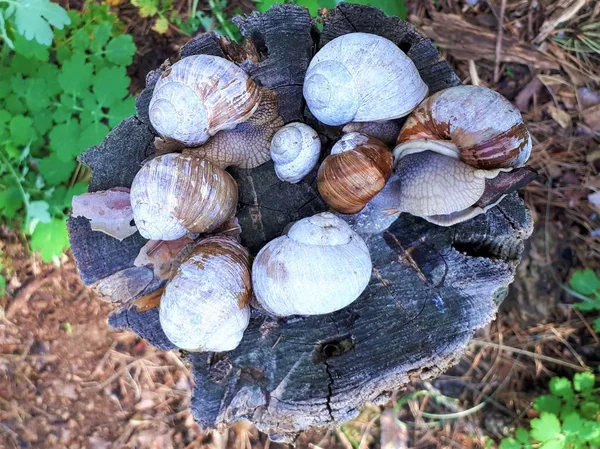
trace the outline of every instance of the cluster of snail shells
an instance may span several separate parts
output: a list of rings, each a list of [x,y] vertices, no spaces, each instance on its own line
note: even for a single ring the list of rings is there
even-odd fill
[[[501,96],[487,89],[469,86],[446,89],[426,99],[427,89],[412,61],[391,41],[371,34],[353,33],[333,39],[314,56],[305,75],[304,96],[309,110],[322,123],[333,126],[345,125],[346,134],[337,142],[319,167],[316,184],[324,200],[338,213],[357,214],[368,204],[385,203],[384,209],[409,213],[446,225],[474,214],[469,209],[482,196],[486,179],[511,168],[525,164],[532,144],[518,112]],[[171,240],[213,232],[236,214],[238,185],[224,169],[233,164],[249,169],[272,158],[278,178],[296,184],[318,165],[322,143],[316,131],[301,122],[284,125],[278,113],[275,95],[259,87],[234,63],[212,56],[190,56],[174,64],[158,80],[150,106],[150,122],[162,136],[194,148],[153,158],[141,168],[131,187],[132,210],[137,227],[144,237],[156,240]],[[236,239],[220,235],[202,239],[184,259],[166,287],[160,304],[160,322],[168,338],[176,345],[189,351],[226,351],[238,346],[249,320],[252,295],[264,311],[275,316],[327,314],[340,309],[358,299],[371,278],[371,259],[365,242],[342,218],[328,212],[296,221],[284,235],[265,244],[251,265],[248,252]],[[249,155],[239,142],[240,133],[245,133],[259,149]],[[412,113],[401,130],[394,120]],[[393,153],[388,146],[398,131],[397,145]]]

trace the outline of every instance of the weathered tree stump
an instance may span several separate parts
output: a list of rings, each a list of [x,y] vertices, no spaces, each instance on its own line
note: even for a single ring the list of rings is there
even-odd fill
[[[510,195],[487,214],[451,228],[441,228],[404,213],[388,230],[378,235],[364,236],[372,254],[374,268],[371,282],[360,299],[341,311],[328,315],[274,320],[255,311],[240,347],[228,353],[187,354],[195,381],[192,403],[193,416],[203,426],[214,427],[247,418],[274,438],[292,439],[300,430],[353,419],[365,402],[385,403],[391,392],[404,386],[412,376],[435,377],[458,360],[474,331],[492,321],[514,275],[525,241],[533,229],[529,212],[515,193]],[[202,53],[227,57],[239,63],[260,84],[276,91],[280,98],[280,113],[286,122],[301,120],[313,124],[330,144],[340,131],[317,124],[303,103],[302,87],[305,71],[315,50],[341,34],[359,31],[381,35],[396,43],[416,64],[431,93],[461,83],[445,61],[441,59],[429,39],[419,34],[412,25],[368,7],[343,4],[323,15],[324,27],[320,33],[304,8],[290,5],[276,6],[267,12],[235,20],[247,41],[244,49],[211,32],[197,37],[181,48],[181,57]],[[160,287],[150,268],[133,266],[133,261],[145,241],[138,233],[120,242],[99,232],[92,232],[86,218],[69,219],[72,250],[84,282],[124,305],[109,317],[112,327],[132,330],[160,349],[174,349],[160,328],[157,309],[142,312],[127,303]],[[315,189],[315,172],[296,185],[278,181],[271,161],[253,170],[231,170],[241,189],[238,217],[243,228],[242,241],[254,254],[268,241],[278,236],[289,222],[326,210]],[[137,101],[137,115],[122,122],[101,144],[85,153],[80,160],[93,169],[90,191],[129,185],[144,161],[154,153],[153,141],[155,134],[148,120],[147,109],[153,85],[164,67],[148,74],[147,87]]]

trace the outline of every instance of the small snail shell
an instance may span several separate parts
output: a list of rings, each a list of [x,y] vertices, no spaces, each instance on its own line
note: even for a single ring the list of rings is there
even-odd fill
[[[485,169],[520,167],[525,164],[530,155],[532,143],[530,135],[518,110],[500,94],[488,88],[464,85],[449,88],[436,93],[428,98],[419,105],[407,120],[398,138],[397,142],[400,148],[410,147],[413,140],[442,140],[449,149],[453,144],[453,150],[458,153],[461,160],[474,167]]]
[[[303,219],[293,224],[285,235],[271,241],[258,253],[252,267],[252,276],[254,292],[258,302],[267,312],[277,316],[326,314],[344,308],[358,298],[368,284],[371,274],[372,266],[368,248],[362,239],[342,220],[331,213],[326,212]]]
[[[166,137],[177,140],[189,146],[202,144],[219,131],[233,128],[239,123],[246,121],[254,112],[259,105],[260,93],[258,87],[241,68],[226,59],[207,55],[197,55],[184,58],[174,64],[162,74],[155,86],[149,106],[150,121],[158,133]]]
[[[248,169],[258,167],[270,159],[269,147],[274,134],[284,125],[283,119],[279,116],[278,109],[279,103],[277,93],[261,88],[261,99],[257,110],[247,121],[239,124],[234,129],[220,131],[205,144],[199,147],[184,149],[185,153],[208,159],[216,163],[222,168],[233,166]]]
[[[292,183],[296,183],[302,180],[316,165],[320,156],[321,142],[317,132],[307,125],[302,123],[291,123],[286,125],[275,134],[271,143],[270,149],[271,157],[274,162],[275,172],[280,180]]]
[[[330,154],[323,162],[318,172],[317,181],[318,190],[325,201],[336,211],[347,214],[358,213],[378,192],[382,190],[392,171],[393,156],[391,152],[381,141],[359,133],[350,133],[343,136],[333,147]]]
[[[153,240],[175,240],[184,236],[188,233],[200,233],[209,232],[217,228],[234,215],[237,205],[238,192],[235,180],[226,172],[207,160],[202,160],[192,156],[179,154],[167,154],[152,159],[142,167],[134,179],[130,195],[135,223],[143,237]]]
[[[412,60],[392,42],[380,36],[364,33],[350,33],[336,38],[325,45],[312,59],[307,71],[303,91],[308,106],[313,115],[324,124],[335,126],[353,122],[389,120],[407,115],[425,98],[428,88],[421,78]]]
[[[233,350],[238,345],[249,322],[250,314],[249,304],[251,295],[250,262],[248,251],[232,239],[221,236],[213,236],[202,240],[181,264],[173,278],[167,284],[160,303],[159,317],[162,328],[169,340],[180,348],[190,351],[210,351],[217,352]]]

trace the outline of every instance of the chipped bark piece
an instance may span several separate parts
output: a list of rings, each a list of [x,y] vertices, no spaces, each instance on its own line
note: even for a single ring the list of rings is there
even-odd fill
[[[188,354],[195,382],[191,406],[193,416],[200,425],[211,428],[227,425],[246,418],[277,441],[292,441],[299,431],[353,418],[365,402],[383,403],[394,389],[403,388],[412,376],[435,377],[458,360],[474,332],[492,320],[511,280],[532,225],[530,213],[514,192],[489,212],[452,228],[441,228],[404,213],[385,232],[365,237],[375,265],[370,284],[357,301],[335,314],[274,320],[254,310],[241,345],[232,352]],[[312,121],[302,99],[302,81],[312,54],[320,45],[342,34],[356,31],[377,33],[397,43],[413,59],[431,93],[461,83],[430,42],[410,25],[370,7],[342,4],[325,16],[323,33],[319,36],[306,10],[293,5],[278,5],[265,14],[256,13],[236,20],[248,41],[243,65],[261,85],[276,90],[280,98],[279,111],[285,121]],[[327,209],[315,190],[316,169],[297,185],[279,181],[270,161],[252,170],[229,168],[239,185],[238,219],[242,227],[242,242],[254,255],[266,242],[278,237],[289,223]],[[89,240],[89,221],[73,218],[69,219],[74,254],[88,284],[130,267],[145,241],[136,234],[102,256],[88,245],[103,248],[110,244],[99,237]],[[131,330],[161,349],[173,349],[160,326],[157,307],[143,312],[134,306],[122,308],[111,315],[108,322],[115,328]],[[115,182],[121,182],[120,171],[136,173],[145,157],[140,159],[142,141],[132,146],[125,135],[118,141],[113,139],[105,149],[106,161],[96,160],[95,171],[112,174]],[[207,35],[198,39],[238,61],[244,60],[221,40]],[[142,118],[131,118],[128,125],[141,124],[147,131],[150,150],[154,136]],[[335,136],[331,129],[321,128],[321,136]],[[189,46],[189,55],[204,47]],[[110,185],[110,178],[97,178]]]
[[[108,190],[74,196],[72,202],[72,217],[84,217],[90,219],[90,223],[92,231],[101,231],[108,235],[116,238],[120,241],[132,235],[137,231],[137,227],[130,224],[133,220],[133,213],[130,201],[129,189],[121,187],[117,187]]]

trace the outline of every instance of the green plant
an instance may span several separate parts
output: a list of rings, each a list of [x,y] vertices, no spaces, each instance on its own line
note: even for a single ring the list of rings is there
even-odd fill
[[[540,396],[534,400],[534,408],[540,412],[540,417],[532,420],[530,424],[530,429],[520,428],[515,431],[515,436],[503,439],[500,445],[500,449],[591,449],[600,447],[600,388],[595,386],[595,377],[591,372],[576,373],[572,381],[563,377],[553,377],[549,384],[550,394]]]
[[[71,25],[56,33],[53,44],[50,48],[35,41],[28,41],[18,33],[13,36],[14,51],[5,44],[0,50],[0,220],[19,228],[31,237],[31,247],[39,252],[45,261],[52,261],[67,248],[66,213],[73,195],[86,191],[86,172],[74,159],[89,147],[100,143],[113,126],[134,112],[134,98],[129,96],[128,89],[130,81],[126,74],[126,66],[131,63],[135,48],[132,37],[123,33],[123,27],[114,14],[110,13],[107,6],[89,2],[82,12],[69,11],[68,15]]]
[[[592,269],[587,269],[574,272],[570,280],[570,286],[578,298],[582,300],[582,302],[575,303],[574,306],[581,311],[600,311],[600,279]],[[600,332],[600,318],[596,318],[593,323],[593,327],[598,332]]]
[[[138,8],[139,15],[143,18],[151,18],[156,17],[154,24],[152,29],[160,34],[164,34],[168,30],[169,20],[167,17],[167,13],[173,9],[173,0],[131,0],[131,3]]]
[[[393,16],[397,16],[401,18],[405,18],[406,12],[405,2],[402,0],[254,0],[257,4],[257,10],[261,11],[265,11],[270,8],[273,4],[280,3],[294,3],[306,7],[312,16],[317,17],[320,8],[334,8],[335,6],[343,1],[376,7],[380,9],[388,15]]]
[[[34,40],[43,45],[49,46],[52,42],[53,34],[51,26],[61,29],[65,26],[70,24],[70,19],[65,10],[59,5],[48,0],[0,0],[0,35],[6,45],[13,49],[14,45],[13,39],[9,35],[16,33],[28,40]]]

